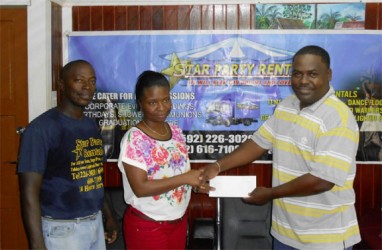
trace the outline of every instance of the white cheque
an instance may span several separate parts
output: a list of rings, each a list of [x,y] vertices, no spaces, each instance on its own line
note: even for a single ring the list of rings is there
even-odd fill
[[[210,185],[216,189],[215,191],[210,191],[209,194],[210,197],[248,197],[248,194],[256,188],[256,176],[217,176],[210,180]]]

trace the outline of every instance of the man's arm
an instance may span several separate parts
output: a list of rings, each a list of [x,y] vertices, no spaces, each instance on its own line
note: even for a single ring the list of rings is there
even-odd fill
[[[330,182],[317,177],[310,174],[305,174],[289,182],[283,184],[279,186],[271,188],[261,187],[256,188],[250,193],[250,197],[244,199],[247,203],[264,204],[274,199],[285,197],[307,196],[316,194],[324,192],[330,190],[335,185]]]
[[[27,233],[31,249],[46,249],[42,233],[41,216],[40,196],[40,192],[43,176],[40,174],[32,172],[25,173],[20,173],[20,184],[21,200],[23,217],[24,221],[24,225]]]
[[[251,139],[249,139],[243,143],[236,149],[231,153],[218,160],[218,165],[217,163],[213,163],[206,166],[203,173],[200,178],[201,178],[201,182],[200,189],[205,189],[204,184],[209,180],[213,178],[221,172],[224,171],[241,166],[251,163],[256,160],[260,158],[263,154],[267,152],[267,150],[261,147]]]
[[[117,238],[118,229],[117,226],[114,216],[110,208],[109,204],[109,200],[107,195],[105,195],[104,200],[104,206],[103,204],[102,212],[105,218],[105,238],[108,244],[110,244],[114,242]]]

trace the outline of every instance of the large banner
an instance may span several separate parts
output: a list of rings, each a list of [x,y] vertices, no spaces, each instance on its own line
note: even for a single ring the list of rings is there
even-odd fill
[[[381,161],[380,144],[382,133],[382,102],[381,98],[382,68],[382,33],[364,31],[340,33],[326,31],[314,32],[310,31],[288,32],[271,31],[267,32],[249,31],[221,32],[211,31],[185,32],[181,31],[165,32],[151,32],[135,32],[112,33],[76,32],[70,34],[68,44],[69,60],[82,59],[88,60],[95,67],[97,79],[97,91],[94,97],[94,101],[86,110],[86,115],[97,119],[105,141],[105,149],[110,160],[118,158],[120,140],[126,130],[138,123],[142,117],[136,110],[134,91],[137,76],[143,71],[148,69],[162,72],[170,80],[173,108],[167,122],[177,124],[183,129],[187,143],[191,160],[197,162],[212,160],[231,152],[254,133],[273,112],[276,105],[283,99],[292,94],[290,75],[291,71],[291,60],[295,52],[303,46],[312,44],[324,47],[330,54],[333,73],[332,83],[338,97],[344,101],[353,111],[363,133],[361,137],[357,161]],[[271,154],[263,156],[263,160],[271,160]]]

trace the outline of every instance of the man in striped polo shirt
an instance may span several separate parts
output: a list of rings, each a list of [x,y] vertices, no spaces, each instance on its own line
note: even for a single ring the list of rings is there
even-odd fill
[[[214,177],[222,171],[248,164],[259,158],[270,149],[273,153],[273,167],[272,188],[258,187],[250,193],[249,197],[244,199],[249,203],[264,204],[273,200],[271,233],[274,238],[274,249],[349,249],[361,240],[354,204],[355,198],[353,187],[356,170],[356,163],[355,158],[357,150],[359,137],[359,130],[353,114],[347,106],[335,96],[335,91],[329,83],[332,77],[329,54],[323,48],[316,46],[306,46],[298,51],[293,58],[292,83],[294,95],[286,98],[277,106],[273,115],[253,134],[252,139],[245,142],[233,152],[220,159],[217,163],[206,165],[200,189],[206,181]]]

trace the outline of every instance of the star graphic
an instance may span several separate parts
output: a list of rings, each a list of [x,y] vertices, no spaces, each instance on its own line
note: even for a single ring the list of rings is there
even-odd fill
[[[76,160],[77,162],[79,158],[83,156],[83,152],[84,148],[81,142],[83,141],[79,140],[76,140],[76,146],[74,150],[72,150],[72,154],[73,152],[76,156]]]
[[[76,148],[76,149],[72,151],[72,152],[76,154],[76,162],[83,154],[81,149]]]
[[[173,53],[171,59],[169,67],[161,71],[162,74],[169,76],[169,81],[171,90],[177,83],[178,83],[180,79],[185,78],[185,66],[190,64],[190,61],[186,60],[187,61],[181,61],[176,54],[177,53]]]

